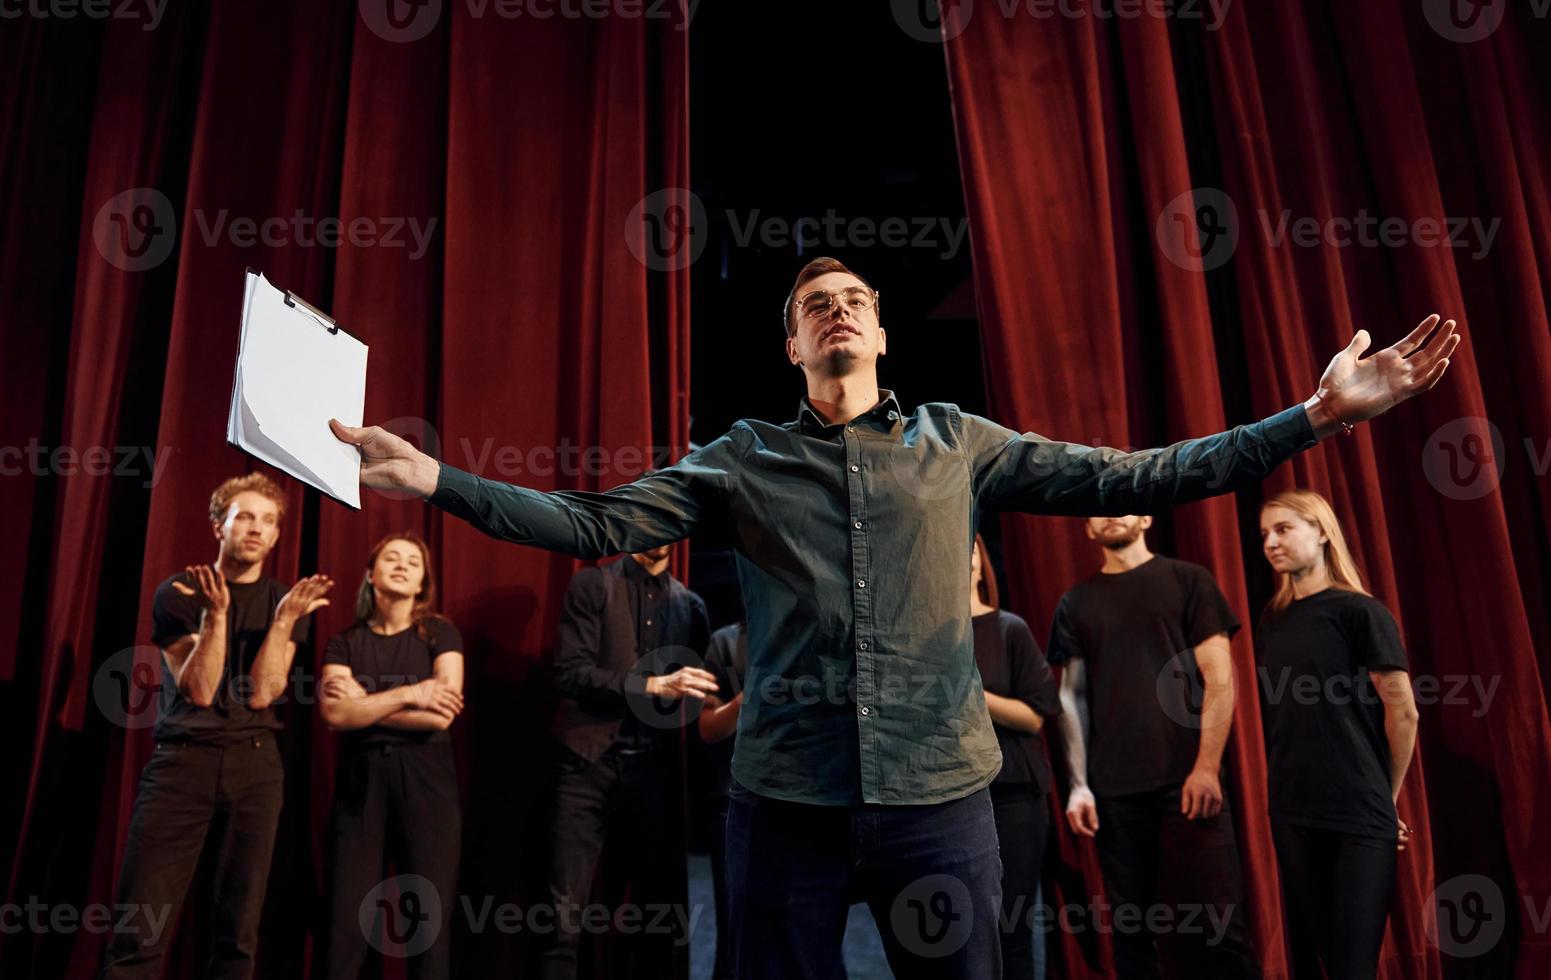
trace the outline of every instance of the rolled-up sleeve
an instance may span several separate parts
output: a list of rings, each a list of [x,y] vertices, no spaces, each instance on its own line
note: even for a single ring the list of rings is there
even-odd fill
[[[1083,516],[1150,514],[1178,505],[1234,491],[1264,479],[1280,462],[1318,442],[1301,404],[1263,420],[1204,437],[1182,441],[1166,447],[1131,452],[1055,441],[1031,432],[1021,434],[976,415],[962,414],[961,437],[969,460],[977,501],[989,508],[1032,513]]]
[[[687,538],[702,521],[725,511],[741,452],[736,429],[670,465],[631,482],[604,492],[574,491],[540,491],[479,477],[443,463],[430,502],[493,537],[591,560],[625,552],[634,553]]]

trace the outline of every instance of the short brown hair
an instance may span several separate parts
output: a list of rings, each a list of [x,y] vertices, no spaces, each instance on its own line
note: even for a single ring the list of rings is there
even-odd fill
[[[820,256],[809,261],[798,274],[796,280],[783,305],[783,318],[786,334],[789,338],[795,331],[795,324],[792,317],[797,291],[807,282],[829,273],[843,273],[851,275],[862,281],[870,289],[874,288],[863,277],[848,268],[839,260],[832,257]]]
[[[211,496],[209,504],[209,513],[212,524],[223,524],[232,499],[242,492],[257,492],[276,503],[280,520],[284,518],[287,501],[284,491],[277,483],[263,472],[255,471],[242,476],[228,479],[218,486]]]

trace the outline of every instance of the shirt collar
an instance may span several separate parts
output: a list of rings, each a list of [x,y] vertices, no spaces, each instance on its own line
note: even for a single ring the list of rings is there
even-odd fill
[[[646,568],[632,556],[627,554],[623,559],[625,576],[634,581],[650,583],[661,589],[666,589],[671,572],[667,569],[655,576],[648,574]]]
[[[895,393],[890,389],[879,388],[880,398],[876,405],[853,420],[875,421],[886,429],[891,429],[902,420],[903,414]],[[805,394],[800,400],[797,422],[800,431],[822,432],[831,426],[815,409]]]

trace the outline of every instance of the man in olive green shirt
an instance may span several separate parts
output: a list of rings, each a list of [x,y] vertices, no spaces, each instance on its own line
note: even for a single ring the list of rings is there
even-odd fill
[[[780,425],[749,419],[677,463],[607,492],[543,492],[483,479],[440,463],[379,427],[353,428],[331,422],[337,437],[360,448],[364,486],[412,491],[495,537],[588,558],[642,550],[688,536],[705,520],[731,521],[747,618],[749,665],[733,763],[734,788],[727,843],[733,931],[740,975],[826,976],[836,969],[849,895],[860,892],[872,904],[894,972],[982,978],[998,974],[999,867],[987,787],[1001,764],[972,653],[966,556],[983,508],[1066,515],[1147,514],[1258,482],[1286,457],[1435,385],[1459,339],[1450,320],[1425,347],[1439,320],[1431,316],[1398,344],[1365,360],[1366,331],[1333,359],[1310,400],[1256,423],[1160,449],[1128,453],[1021,434],[942,402],[908,412],[877,381],[877,360],[888,348],[874,289],[834,259],[808,262],[783,306],[787,356],[808,382],[797,419]],[[702,672],[687,668],[659,681],[666,694],[702,697],[712,688]]]

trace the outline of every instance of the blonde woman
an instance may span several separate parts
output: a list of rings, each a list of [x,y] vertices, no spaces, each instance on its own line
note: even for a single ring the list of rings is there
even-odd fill
[[[1295,490],[1274,496],[1262,509],[1260,527],[1264,553],[1278,579],[1278,589],[1263,614],[1257,637],[1257,656],[1268,759],[1269,809],[1283,888],[1294,977],[1320,978],[1321,962],[1331,980],[1375,976],[1392,895],[1398,849],[1403,849],[1411,833],[1394,806],[1414,749],[1417,720],[1405,654],[1394,618],[1385,606],[1365,591],[1330,504],[1314,492]]]

